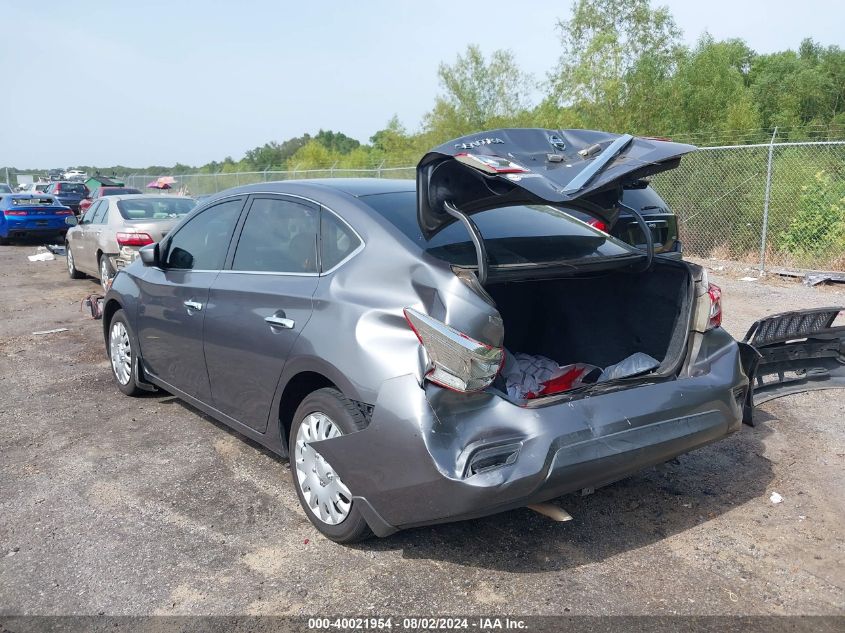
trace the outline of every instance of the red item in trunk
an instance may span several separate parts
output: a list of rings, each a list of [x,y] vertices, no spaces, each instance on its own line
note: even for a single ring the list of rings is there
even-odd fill
[[[529,392],[524,396],[528,399],[532,399],[542,395],[545,396],[566,391],[572,388],[574,382],[581,378],[590,368],[575,366],[560,376],[542,383],[542,388],[539,393]]]

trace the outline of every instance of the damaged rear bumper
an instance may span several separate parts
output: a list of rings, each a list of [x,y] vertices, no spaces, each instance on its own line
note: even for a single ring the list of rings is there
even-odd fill
[[[314,443],[354,494],[354,500],[375,533],[382,537],[402,528],[478,517],[544,501],[587,487],[602,486],[726,436],[740,428],[748,382],[736,343],[724,331],[713,332],[707,371],[697,376],[649,384],[546,406],[523,408],[490,393],[460,394],[432,386],[423,391],[413,375],[403,376],[384,382],[369,426],[358,432]]]

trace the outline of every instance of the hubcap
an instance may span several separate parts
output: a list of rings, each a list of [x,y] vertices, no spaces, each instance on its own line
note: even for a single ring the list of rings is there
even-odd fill
[[[74,268],[73,257],[72,252],[69,247],[66,248],[67,256],[67,266],[69,273],[73,274]]]
[[[316,451],[311,447],[310,442],[333,438],[342,435],[341,431],[325,413],[315,412],[308,415],[299,426],[294,454],[297,480],[309,511],[322,522],[331,525],[337,525],[346,519],[352,507],[352,496],[349,490],[337,475],[329,463]]]
[[[101,258],[100,271],[100,276],[101,284],[105,290],[107,289],[109,277],[108,268],[107,262],[105,256]]]
[[[127,385],[131,376],[131,365],[132,361],[130,340],[126,328],[122,322],[117,322],[112,325],[110,336],[110,355],[112,367],[116,378],[121,385]]]

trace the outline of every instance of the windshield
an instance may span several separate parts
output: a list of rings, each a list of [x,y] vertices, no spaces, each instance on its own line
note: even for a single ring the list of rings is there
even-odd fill
[[[180,217],[191,211],[196,206],[196,202],[193,198],[181,197],[146,199],[142,198],[121,200],[117,202],[117,206],[123,218],[129,220],[162,220]]]
[[[562,208],[544,205],[519,205],[497,208],[475,214],[471,217],[483,235],[490,265],[544,264],[565,261],[630,255],[635,251],[627,245],[571,216]],[[462,266],[473,266],[477,263],[474,247],[465,228],[458,222],[449,225],[429,240],[424,240],[417,222],[415,191],[364,196],[360,198],[427,252],[452,264]]]

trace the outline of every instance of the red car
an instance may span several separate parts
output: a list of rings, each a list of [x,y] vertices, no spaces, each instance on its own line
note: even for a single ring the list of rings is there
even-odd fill
[[[93,191],[85,198],[80,201],[79,208],[79,214],[83,215],[94,202],[100,198],[113,195],[136,194],[144,193],[136,188],[117,186],[101,186]]]

